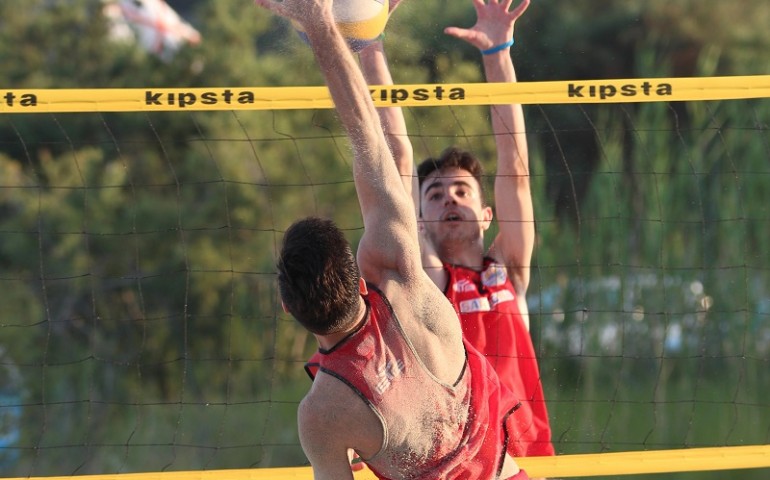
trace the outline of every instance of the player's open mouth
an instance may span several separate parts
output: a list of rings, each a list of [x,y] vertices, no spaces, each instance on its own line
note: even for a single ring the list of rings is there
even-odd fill
[[[463,219],[456,213],[447,213],[442,219],[442,221],[446,221],[451,222],[461,221]]]

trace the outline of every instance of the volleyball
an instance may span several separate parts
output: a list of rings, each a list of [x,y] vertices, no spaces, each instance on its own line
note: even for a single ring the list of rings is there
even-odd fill
[[[388,0],[333,0],[332,9],[338,28],[352,50],[357,52],[377,39],[383,32],[388,19],[389,11]],[[307,37],[299,24],[293,22],[295,28],[303,40],[307,43]]]

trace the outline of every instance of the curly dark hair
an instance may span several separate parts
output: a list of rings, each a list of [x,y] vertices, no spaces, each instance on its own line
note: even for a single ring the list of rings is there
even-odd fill
[[[359,291],[360,272],[350,245],[343,233],[333,221],[316,217],[310,217],[293,223],[285,233],[277,265],[279,290],[283,303],[296,320],[312,333],[323,335],[336,332],[345,326],[357,310]]]

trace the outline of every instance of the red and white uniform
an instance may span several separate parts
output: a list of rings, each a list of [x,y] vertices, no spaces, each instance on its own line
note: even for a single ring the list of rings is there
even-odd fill
[[[364,461],[379,479],[497,479],[507,444],[506,419],[516,410],[518,403],[508,390],[501,387],[497,375],[483,356],[466,341],[466,365],[456,383],[451,385],[440,382],[425,367],[404,332],[387,299],[371,284],[366,298],[367,317],[360,327],[330,350],[319,350],[305,367],[312,379],[318,371],[338,378],[355,391],[382,421],[384,436],[380,452]]]
[[[555,455],[551,439],[551,430],[542,387],[537,360],[531,338],[518,309],[516,294],[504,268],[487,257],[482,271],[444,264],[449,278],[445,293],[454,306],[460,318],[464,337],[487,358],[499,375],[501,383],[510,389],[523,405],[514,417],[513,437],[508,450],[513,456],[542,456]]]

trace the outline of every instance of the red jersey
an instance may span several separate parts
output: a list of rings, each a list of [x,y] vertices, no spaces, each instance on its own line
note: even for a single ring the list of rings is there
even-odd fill
[[[519,311],[516,294],[505,269],[487,257],[481,272],[464,267],[444,265],[449,278],[445,293],[454,306],[460,318],[464,337],[478,350],[485,355],[499,375],[501,383],[510,389],[516,398],[522,400],[523,406],[514,417],[513,438],[508,451],[515,456],[541,456],[554,455],[550,425],[542,388],[537,360],[531,338]]]
[[[384,434],[382,449],[371,458],[362,459],[380,479],[422,479],[451,480],[492,479],[498,476],[508,439],[506,420],[518,406],[509,391],[501,387],[497,375],[483,356],[464,340],[467,361],[458,379],[453,385],[443,383],[427,370],[402,328],[387,299],[374,286],[369,286],[369,293],[366,297],[367,317],[358,329],[329,350],[319,350],[305,367],[312,378],[318,370],[340,379],[357,393],[381,420]]]

